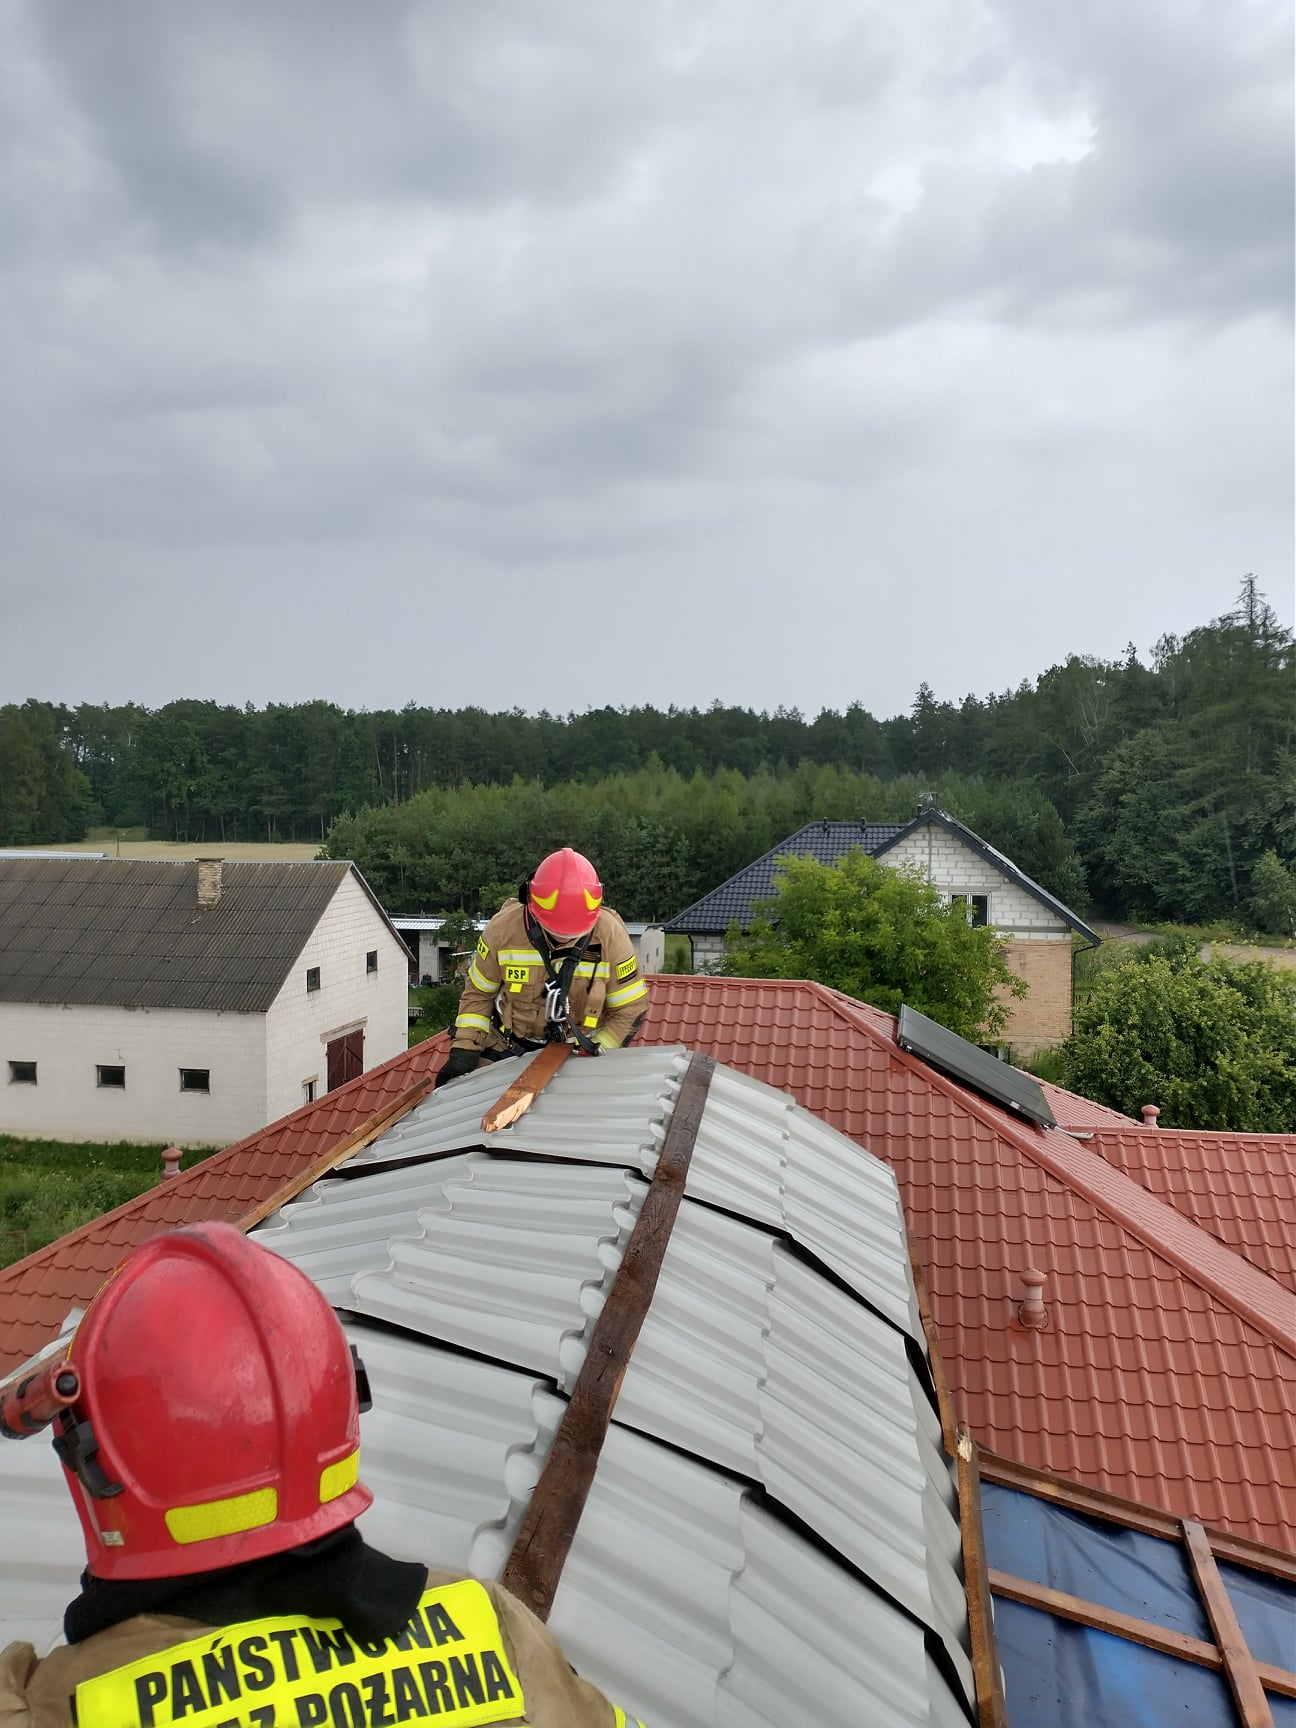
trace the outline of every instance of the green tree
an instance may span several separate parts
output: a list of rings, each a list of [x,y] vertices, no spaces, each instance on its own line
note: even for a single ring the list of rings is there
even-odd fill
[[[1258,860],[1252,873],[1250,887],[1250,908],[1259,928],[1270,933],[1296,937],[1296,875],[1270,848]]]
[[[781,858],[775,876],[775,897],[757,905],[752,925],[745,933],[731,926],[721,971],[730,976],[812,979],[894,1014],[903,1002],[975,1042],[998,1036],[1008,1023],[1007,998],[1025,996],[1027,986],[1009,970],[1001,944],[989,928],[972,928],[961,905],[947,905],[923,875],[889,868],[857,850],[832,867],[808,858]]]
[[[1166,1127],[1290,1133],[1296,1121],[1296,980],[1261,962],[1236,967],[1222,960],[1202,961],[1190,941],[1154,945],[1097,975],[1087,1001],[1077,1006],[1075,1031],[1060,1047],[1063,1085],[1135,1117],[1144,1104],[1157,1104]]]

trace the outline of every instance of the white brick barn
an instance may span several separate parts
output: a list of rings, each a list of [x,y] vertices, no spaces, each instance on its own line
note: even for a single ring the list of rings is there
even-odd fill
[[[0,857],[0,1131],[61,1139],[221,1145],[235,1141],[406,1048],[408,951],[354,865],[346,862],[171,862]]]
[[[754,902],[771,897],[777,861],[783,856],[812,857],[824,864],[834,864],[857,848],[894,867],[916,866],[946,899],[962,898],[974,923],[991,926],[1004,937],[1007,962],[1030,986],[1025,999],[1009,1002],[1010,1018],[1005,1040],[1013,1051],[1025,1057],[1068,1036],[1072,1028],[1072,932],[1094,946],[1101,940],[1071,910],[963,824],[928,802],[908,824],[825,821],[811,822],[666,923],[665,931],[689,936],[694,970],[706,970],[723,956],[725,932],[733,922],[744,928],[750,922]]]

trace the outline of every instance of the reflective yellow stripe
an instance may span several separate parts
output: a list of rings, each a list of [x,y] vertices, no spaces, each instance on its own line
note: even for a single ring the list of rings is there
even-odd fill
[[[277,1490],[271,1487],[247,1494],[190,1506],[171,1508],[165,1512],[166,1526],[174,1541],[184,1545],[259,1528],[273,1522],[277,1516],[278,1506]]]
[[[614,1728],[646,1728],[645,1724],[639,1719],[629,1719],[620,1707],[614,1705]]]
[[[619,1042],[615,1036],[606,1030],[600,1030],[594,1034],[594,1042],[602,1048],[606,1049],[619,1048]]]
[[[153,1728],[218,1728],[230,1724],[316,1724],[395,1723],[430,1719],[449,1728],[471,1728],[528,1718],[522,1685],[512,1669],[497,1616],[485,1588],[472,1579],[426,1590],[410,1623],[395,1638],[354,1641],[336,1619],[283,1615],[217,1628],[79,1684],[75,1693],[76,1720],[88,1728],[128,1723]]]
[[[358,1449],[347,1458],[327,1467],[321,1474],[319,1497],[322,1505],[337,1498],[354,1486],[358,1478],[359,1454]]]
[[[606,999],[606,1005],[610,1008],[615,1008],[647,996],[648,992],[646,985],[641,979],[635,979],[633,982],[618,990],[609,993]]]
[[[476,988],[486,993],[491,993],[498,988],[498,981],[493,981],[486,978],[479,969],[475,960],[470,965],[468,971],[468,980]]]
[[[506,963],[529,964],[542,964],[542,960],[538,951],[533,948],[523,948],[515,950],[500,950],[497,955],[498,962],[502,965]]]
[[[578,964],[576,968],[575,975],[579,977],[594,978],[606,978],[610,976],[609,968],[606,962],[591,962],[585,961]]]
[[[456,1017],[455,1024],[457,1028],[462,1027],[480,1029],[489,1031],[491,1027],[491,1022],[489,1018],[483,1016],[467,1013],[462,1013]]]

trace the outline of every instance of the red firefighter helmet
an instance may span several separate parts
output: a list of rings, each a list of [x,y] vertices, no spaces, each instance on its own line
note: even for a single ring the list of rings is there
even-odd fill
[[[587,858],[568,847],[551,854],[540,863],[530,880],[527,898],[528,910],[545,931],[554,936],[566,939],[583,936],[593,928],[602,905],[603,889],[595,868]]]
[[[103,1579],[163,1578],[207,1571],[273,1554],[349,1525],[373,1500],[358,1478],[359,1412],[357,1366],[339,1322],[321,1292],[303,1273],[229,1224],[208,1221],[155,1237],[132,1252],[98,1293],[77,1328],[69,1353],[82,1385],[76,1403],[59,1419],[56,1443],[83,1528],[91,1573]]]

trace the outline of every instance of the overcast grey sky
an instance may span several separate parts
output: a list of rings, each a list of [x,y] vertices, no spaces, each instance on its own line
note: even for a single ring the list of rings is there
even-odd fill
[[[945,699],[1006,689],[1074,651],[1111,657],[1217,616],[1252,569],[1285,622],[1293,620],[1293,44],[1290,0],[637,0],[461,1],[437,0],[0,0],[0,699],[293,701],[576,709],[612,702],[906,709],[923,678]]]

